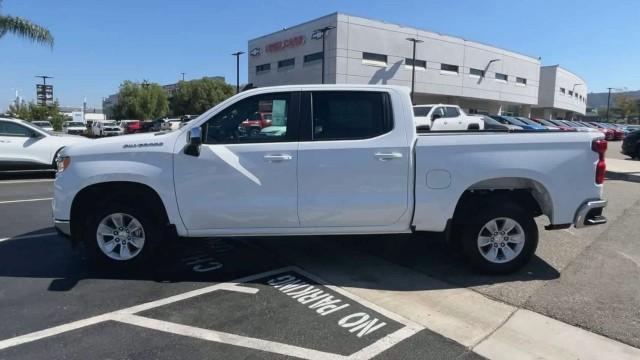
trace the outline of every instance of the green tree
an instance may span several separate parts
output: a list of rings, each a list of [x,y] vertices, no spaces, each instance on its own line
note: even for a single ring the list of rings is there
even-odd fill
[[[120,86],[118,102],[114,109],[114,119],[131,119],[144,120],[153,119],[166,116],[169,110],[168,98],[165,92],[159,84],[144,82],[142,84],[129,81],[124,81]]]
[[[626,120],[631,114],[636,112],[637,106],[636,102],[630,97],[625,94],[618,94],[616,97],[616,106],[622,118]]]
[[[7,112],[10,116],[29,121],[38,120],[46,120],[51,122],[55,130],[59,132],[62,128],[62,123],[70,119],[61,113],[60,112],[59,105],[57,101],[52,105],[50,106],[45,106],[37,105],[33,102],[25,103],[16,103],[10,105]]]
[[[28,40],[53,47],[54,39],[49,30],[28,20],[23,18],[0,14],[0,38],[9,33],[28,39]],[[2,0],[0,0],[0,8],[2,4]]]
[[[177,90],[171,98],[171,111],[174,116],[187,115],[197,115],[202,113],[233,95],[235,92],[233,87],[222,81],[204,77],[198,80],[184,81],[179,82]]]

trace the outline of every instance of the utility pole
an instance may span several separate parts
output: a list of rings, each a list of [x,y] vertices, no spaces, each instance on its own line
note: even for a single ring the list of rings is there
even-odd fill
[[[181,72],[182,77],[182,81],[185,81],[185,72]]]
[[[608,90],[608,97],[607,106],[606,117],[608,123],[609,121],[609,110],[610,106],[611,90],[614,88],[609,87]]]
[[[320,38],[317,36],[320,36],[322,40],[322,60],[321,65],[322,63],[321,72],[321,83],[324,84],[325,82],[325,48],[326,44],[325,40],[325,36],[328,31],[332,29],[335,29],[335,26],[325,26],[325,27],[318,29],[314,30],[314,35],[312,35],[312,38],[316,39]],[[320,35],[315,35],[318,34]]]
[[[54,77],[43,75],[36,75],[38,76],[34,76],[38,78],[42,78],[43,81],[43,85],[46,85],[46,80]]]
[[[414,99],[415,79],[415,71],[416,51],[416,45],[417,43],[421,43],[424,41],[414,38],[406,38],[406,40],[411,41],[413,44],[412,68],[412,72],[411,91],[411,101],[413,105],[414,103]]]
[[[236,93],[239,93],[240,91],[239,72],[239,61],[240,55],[244,54],[244,52],[240,51],[230,54],[236,57]]]

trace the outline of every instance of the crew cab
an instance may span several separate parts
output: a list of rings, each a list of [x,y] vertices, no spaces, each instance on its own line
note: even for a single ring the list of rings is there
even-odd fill
[[[480,130],[484,128],[484,122],[477,117],[469,116],[457,105],[433,104],[429,105],[417,105],[413,106],[414,120],[416,128],[423,130],[439,131],[448,130]]]
[[[417,134],[409,92],[405,87],[381,85],[302,85],[252,89],[232,96],[178,130],[95,140],[92,144],[67,147],[60,154],[54,189],[53,214],[56,229],[82,245],[94,262],[114,266],[141,265],[169,240],[195,237],[384,234],[442,232],[473,266],[487,273],[511,273],[528,262],[537,248],[538,230],[533,218],[544,215],[550,229],[596,225],[607,221],[601,213],[607,202],[602,199],[606,143],[599,133],[559,132],[437,132]],[[272,134],[239,131],[242,122],[257,111],[272,113]]]
[[[119,127],[115,120],[97,120],[92,123],[91,128],[91,135],[98,137],[109,136],[115,136],[124,134],[123,129]]]
[[[81,135],[85,133],[87,129],[86,125],[82,122],[78,121],[67,121],[63,123],[62,128],[64,133],[66,134],[77,135]]]
[[[53,169],[56,167],[55,158],[59,151],[66,146],[86,141],[87,139],[79,136],[67,135],[47,131],[26,121],[18,119],[0,118],[0,171]]]

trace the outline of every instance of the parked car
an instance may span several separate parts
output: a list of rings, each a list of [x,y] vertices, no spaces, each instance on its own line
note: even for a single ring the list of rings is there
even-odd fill
[[[434,104],[430,105],[417,105],[413,106],[414,122],[416,128],[434,131],[461,130],[483,130],[484,122],[475,117],[467,115],[458,105]]]
[[[612,130],[614,134],[614,140],[620,140],[624,139],[625,135],[624,131],[620,129],[616,126],[614,124],[604,123],[594,123],[597,125],[603,128]]]
[[[98,137],[109,136],[115,136],[124,134],[123,130],[118,125],[115,120],[97,120],[92,123],[91,131],[91,135]]]
[[[506,123],[517,126],[521,127],[524,130],[531,130],[540,131],[545,130],[547,129],[542,126],[538,125],[531,125],[524,122],[516,118],[511,116],[497,115],[491,115],[490,117],[500,122]]]
[[[79,145],[64,149],[54,186],[53,216],[56,228],[76,242],[83,241],[92,262],[118,267],[141,264],[170,239],[188,237],[272,235],[380,234],[422,232],[442,232],[460,247],[466,259],[479,270],[492,273],[513,272],[532,258],[538,243],[538,228],[533,218],[543,214],[549,218],[548,230],[605,223],[602,213],[606,142],[601,134],[573,132],[505,133],[479,132],[473,135],[435,132],[417,135],[408,88],[389,86],[298,85],[259,88],[241,92],[180,129],[170,132],[103,139],[89,146]],[[273,136],[239,133],[238,128],[249,115],[267,106],[272,108],[273,123],[286,129]]]
[[[162,131],[163,129],[163,124],[165,123],[165,119],[161,118],[157,118],[159,119],[156,119],[151,122],[151,126],[149,131],[155,131],[153,132]]]
[[[560,127],[555,124],[548,121],[544,119],[536,118],[530,118],[529,120],[534,122],[545,127],[549,130],[566,130],[566,128],[564,129]]]
[[[78,135],[84,135],[87,129],[86,125],[82,122],[75,121],[67,121],[63,123],[62,128],[64,133],[67,134]]]
[[[640,159],[640,129],[627,135],[624,139],[622,143],[621,149],[621,153],[636,159]]]
[[[248,132],[260,133],[261,130],[267,127],[271,126],[272,120],[271,113],[261,112],[255,112],[249,116],[246,120],[241,123],[241,130]]]
[[[573,123],[592,128],[597,130],[601,132],[605,135],[605,139],[609,141],[614,140],[615,138],[615,132],[611,129],[610,129],[603,127],[591,122],[573,122]]]
[[[541,125],[541,124],[528,118],[524,117],[515,117],[515,118],[532,127],[533,130],[550,130],[551,128],[545,125]],[[558,129],[554,128],[552,129],[557,130]]]
[[[549,119],[551,120],[545,120],[545,121],[554,125],[563,131],[577,131],[577,128],[575,127],[570,126],[567,124],[559,120]]]
[[[89,140],[83,137],[49,132],[27,121],[16,119],[0,118],[0,170],[21,170],[54,169],[56,165],[55,160],[56,156],[62,148],[74,144],[78,144]]]
[[[141,129],[142,129],[141,122],[138,120],[120,120],[119,125],[125,135],[126,134],[137,133],[142,132]]]
[[[30,122],[33,124],[45,130],[50,131],[54,131],[54,129],[50,121],[43,121],[35,120]]]
[[[476,116],[480,118],[484,123],[484,129],[487,130],[521,130],[522,128],[518,126],[512,125],[507,123],[507,124],[502,123],[486,115],[469,115],[472,116]]]
[[[182,122],[182,120],[180,119],[168,119],[161,125],[163,126],[162,130],[167,130],[167,131],[179,129]]]

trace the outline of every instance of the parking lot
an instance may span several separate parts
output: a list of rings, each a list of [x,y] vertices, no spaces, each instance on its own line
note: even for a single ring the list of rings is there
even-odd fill
[[[592,229],[570,229],[550,232],[540,229],[541,239],[535,260],[518,273],[507,276],[477,276],[438,239],[421,236],[386,236],[183,240],[164,250],[153,266],[138,272],[104,272],[93,267],[64,240],[54,233],[51,222],[52,175],[44,173],[5,176],[0,182],[0,320],[0,359],[99,358],[212,358],[300,358],[362,358],[401,359],[495,357],[495,343],[485,340],[507,321],[521,316],[546,316],[635,347],[640,347],[640,245],[636,239],[640,229],[640,184],[620,181],[606,182],[608,224]]]

